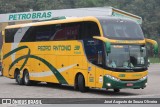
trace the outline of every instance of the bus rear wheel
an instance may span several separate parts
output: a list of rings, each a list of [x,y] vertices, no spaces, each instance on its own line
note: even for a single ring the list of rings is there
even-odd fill
[[[114,89],[114,92],[120,92],[120,89]]]
[[[23,85],[23,78],[20,77],[20,71],[16,71],[15,76],[16,81],[19,85]]]
[[[81,74],[79,74],[78,77],[78,87],[79,91],[84,92],[86,92],[85,81],[84,76]]]
[[[28,70],[24,71],[23,80],[24,80],[24,84],[27,86],[31,85],[31,81],[30,80],[28,71],[26,71]]]

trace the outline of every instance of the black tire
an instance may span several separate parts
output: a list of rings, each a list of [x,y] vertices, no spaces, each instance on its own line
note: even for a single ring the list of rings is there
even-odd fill
[[[20,78],[20,71],[16,71],[15,76],[16,81],[18,84],[19,85],[23,85],[24,84],[23,79],[24,78]]]
[[[74,90],[78,91],[78,77],[76,76],[74,83]]]
[[[18,76],[18,71],[15,71],[14,78],[16,83],[18,83],[17,74]]]
[[[114,89],[114,92],[120,92],[120,89]]]
[[[26,70],[24,73],[23,77],[24,85],[28,86],[32,84],[31,83],[28,71]]]
[[[79,74],[78,77],[78,85],[79,91],[84,92],[86,92],[85,81],[84,76],[81,74]]]

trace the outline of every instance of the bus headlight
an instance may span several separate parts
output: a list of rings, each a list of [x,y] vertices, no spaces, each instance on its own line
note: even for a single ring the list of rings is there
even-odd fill
[[[140,79],[140,80],[144,80],[148,77],[146,76],[145,76]]]
[[[120,81],[121,80],[117,78],[109,75],[107,75],[105,76],[111,79],[116,81]]]
[[[147,83],[145,83],[145,86],[147,86]]]
[[[107,83],[105,84],[109,87],[111,87],[111,83]]]

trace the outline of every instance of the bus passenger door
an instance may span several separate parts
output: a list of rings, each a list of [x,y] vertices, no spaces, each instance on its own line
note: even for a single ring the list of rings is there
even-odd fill
[[[83,40],[85,52],[87,60],[86,60],[88,64],[87,63],[88,67],[87,70],[88,74],[87,78],[88,76],[87,82],[89,87],[95,87],[95,67],[94,63],[95,63],[97,58],[96,55],[96,49],[95,51],[96,48],[94,46],[94,41],[91,39],[85,39],[87,40]]]
[[[95,79],[96,81],[95,76],[95,66],[93,64],[89,63],[88,66],[88,86],[91,87],[95,87]]]
[[[98,88],[102,88],[103,84],[103,71],[105,70],[100,67],[96,67],[96,75],[95,73],[96,77],[96,87]]]
[[[89,62],[88,67],[88,82],[89,86],[93,87],[97,87],[101,88],[102,87],[103,79],[103,73],[104,57],[104,51],[103,46],[104,46],[102,41],[94,39],[89,39],[91,40],[87,40],[85,41],[84,39],[84,43],[85,51],[86,55]]]

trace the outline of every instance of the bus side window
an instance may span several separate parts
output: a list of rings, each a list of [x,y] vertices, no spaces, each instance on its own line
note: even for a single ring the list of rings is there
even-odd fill
[[[40,26],[36,27],[36,34],[35,32],[36,38],[35,36],[36,41],[46,41],[50,40],[51,35],[52,37],[52,32],[54,32],[54,25],[43,25],[45,26]]]
[[[84,40],[85,39],[93,39],[93,36],[100,36],[100,31],[98,26],[97,23],[93,22],[83,22],[82,31],[82,33],[80,39]]]
[[[35,34],[36,32],[35,27],[30,27],[26,32],[23,37],[21,41],[22,42],[34,42],[35,40]],[[23,28],[22,27],[22,29],[23,29]]]
[[[69,23],[71,24],[67,24],[65,29],[66,31],[67,40],[77,40],[80,32],[80,23]]]
[[[16,33],[18,30],[18,28],[14,28],[12,29],[6,29],[5,32],[5,41],[6,43],[10,43],[14,42],[14,37]]]
[[[103,42],[99,40],[93,39],[89,39],[87,40],[88,39],[84,40],[85,53],[86,53],[87,58],[89,61],[90,62],[93,64],[100,66],[103,66],[103,61],[104,63],[103,58],[103,53],[104,55],[103,51],[104,53],[103,48]]]
[[[58,41],[63,40],[77,40],[79,38],[80,30],[80,22],[76,23],[72,23],[62,24],[55,25],[56,27],[55,26],[55,31],[52,35],[50,39],[51,40],[60,40]]]
[[[55,24],[55,28],[54,32],[53,32],[51,37],[50,38],[51,41],[56,40],[54,41],[66,40],[67,38],[66,39],[65,28],[65,24],[57,24],[56,26]]]

